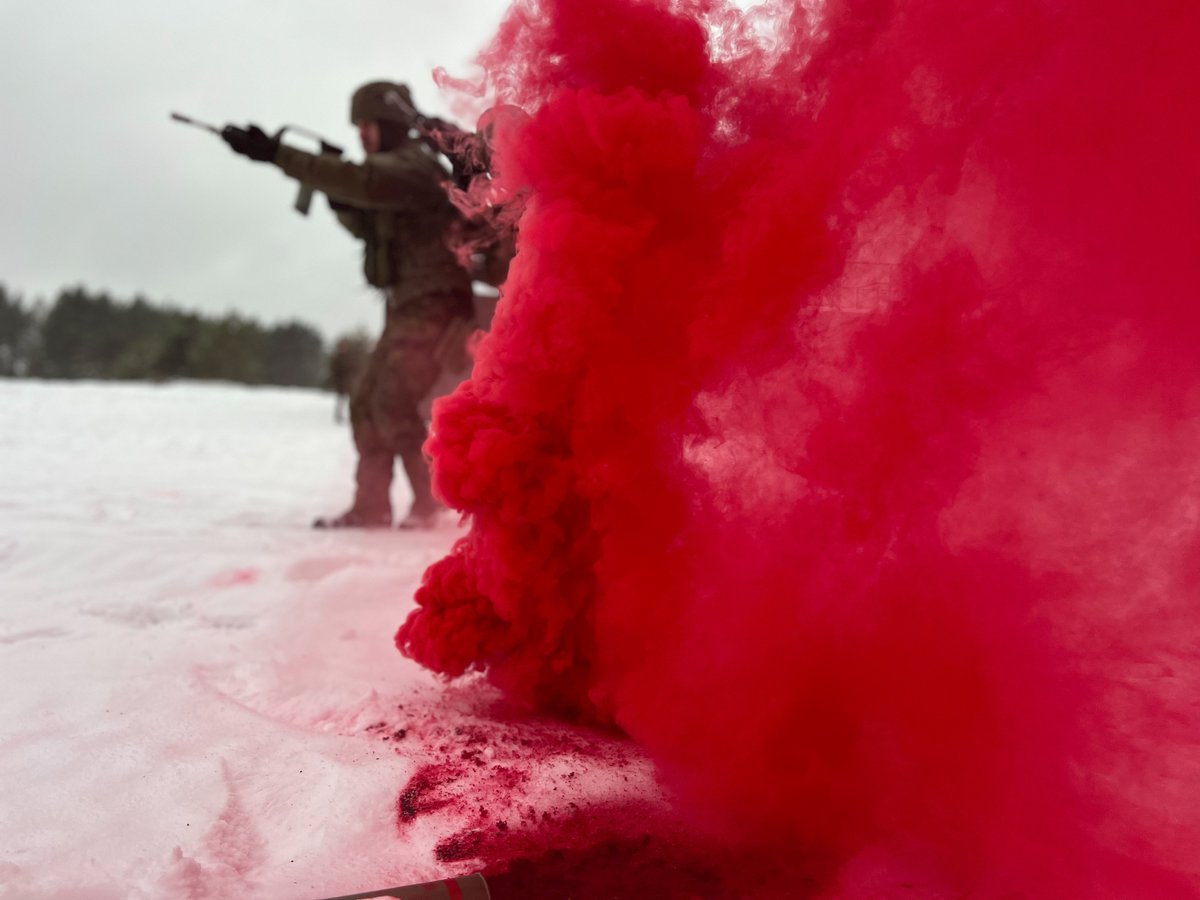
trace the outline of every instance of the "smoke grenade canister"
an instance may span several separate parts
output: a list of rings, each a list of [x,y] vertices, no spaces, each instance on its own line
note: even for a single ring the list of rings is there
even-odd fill
[[[490,895],[485,879],[479,874],[440,881],[390,888],[377,891],[330,898],[326,900],[372,900],[372,898],[397,898],[397,900],[490,900]]]

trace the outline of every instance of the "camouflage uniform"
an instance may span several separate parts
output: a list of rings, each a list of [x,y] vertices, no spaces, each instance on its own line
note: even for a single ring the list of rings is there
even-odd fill
[[[359,456],[354,504],[346,514],[324,525],[383,525],[391,522],[390,490],[395,456],[400,457],[413,488],[414,503],[410,518],[430,517],[437,508],[430,489],[428,465],[420,451],[428,430],[419,406],[443,373],[438,351],[444,337],[457,330],[459,321],[473,318],[471,279],[447,244],[446,235],[461,218],[441,185],[447,174],[432,151],[419,141],[408,137],[405,128],[397,146],[367,156],[361,164],[280,145],[273,161],[288,175],[327,194],[341,224],[364,243],[364,273],[369,283],[384,290],[387,301],[386,324],[353,394],[350,407],[354,440]],[[389,92],[400,92],[411,106],[404,86],[378,82],[361,87],[352,101],[352,121],[403,120],[387,101]]]

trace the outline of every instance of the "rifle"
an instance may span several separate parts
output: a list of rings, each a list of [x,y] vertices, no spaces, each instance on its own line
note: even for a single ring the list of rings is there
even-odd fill
[[[274,136],[274,140],[281,141],[286,133],[291,132],[316,141],[319,146],[319,151],[321,155],[330,154],[340,157],[344,151],[342,147],[334,144],[312,130],[294,125],[284,125]],[[223,137],[223,129],[213,125],[176,112],[171,112],[170,118],[177,122],[211,132],[219,137]],[[310,186],[301,185],[293,207],[301,214],[307,216],[309,212],[314,191]]]

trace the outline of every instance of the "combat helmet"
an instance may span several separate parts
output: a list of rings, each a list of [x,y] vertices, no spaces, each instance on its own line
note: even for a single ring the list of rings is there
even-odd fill
[[[414,110],[410,90],[405,84],[383,81],[374,81],[363,85],[355,91],[351,99],[350,118],[352,124],[361,121],[371,121],[394,122],[406,126],[413,125]]]

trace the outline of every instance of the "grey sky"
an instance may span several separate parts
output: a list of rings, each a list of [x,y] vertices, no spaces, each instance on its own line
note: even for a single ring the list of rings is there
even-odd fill
[[[4,132],[0,182],[0,281],[28,297],[51,297],[60,287],[79,283],[213,313],[233,310],[271,322],[294,317],[311,322],[330,336],[361,325],[376,333],[381,317],[378,302],[361,279],[358,244],[338,226],[320,197],[307,220],[291,209],[296,187],[275,168],[238,158],[216,137],[168,121],[174,109],[218,124],[256,122],[270,132],[286,123],[308,126],[360,156],[356,133],[347,120],[349,95],[357,85],[379,77],[407,81],[422,109],[446,115],[447,105],[432,82],[431,69],[442,65],[455,75],[471,74],[469,61],[493,34],[510,0],[1,0],[0,105]]]

